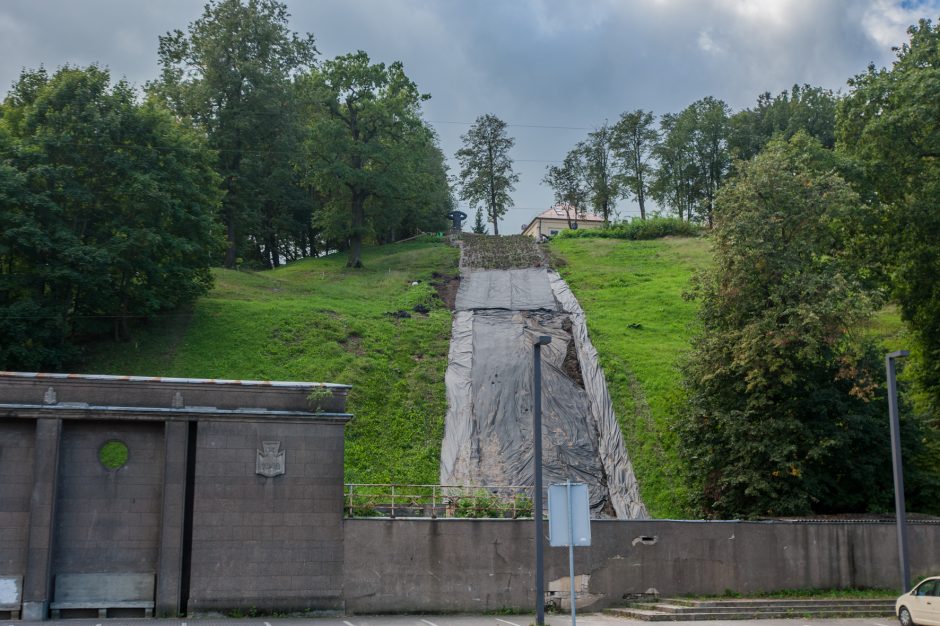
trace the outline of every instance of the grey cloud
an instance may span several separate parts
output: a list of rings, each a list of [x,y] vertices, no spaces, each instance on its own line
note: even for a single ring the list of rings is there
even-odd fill
[[[425,105],[426,118],[443,122],[470,122],[477,116],[491,111],[511,123],[591,128],[637,107],[661,113],[676,111],[707,94],[723,99],[736,109],[752,105],[760,92],[778,92],[803,81],[834,89],[844,88],[846,79],[864,70],[867,63],[889,64],[893,55],[888,42],[903,42],[905,24],[938,12],[938,0],[910,5],[894,0],[581,0],[468,0],[463,2],[435,0],[288,0],[294,30],[314,33],[324,57],[364,48],[377,61],[401,60],[410,76],[433,98]],[[44,0],[7,0],[0,5],[0,86],[11,85],[23,66],[99,63],[139,85],[157,76],[157,36],[172,28],[183,28],[201,14],[202,0]],[[517,207],[502,227],[509,233],[551,202],[550,191],[539,185],[546,161],[559,160],[587,131],[514,126],[517,159],[534,159],[516,164],[522,176],[514,197]],[[452,156],[467,125],[439,123],[437,127],[444,151]],[[625,201],[621,207],[627,215],[633,208]]]

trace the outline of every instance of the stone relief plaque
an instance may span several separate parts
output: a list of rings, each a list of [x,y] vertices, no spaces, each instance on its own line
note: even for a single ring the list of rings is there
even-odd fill
[[[285,451],[280,450],[280,441],[264,441],[262,444],[262,449],[257,451],[256,473],[269,478],[285,474]]]

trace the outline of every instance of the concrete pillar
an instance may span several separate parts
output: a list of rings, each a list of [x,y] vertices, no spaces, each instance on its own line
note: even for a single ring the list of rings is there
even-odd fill
[[[51,589],[56,490],[58,477],[58,465],[62,423],[61,419],[49,418],[36,419],[36,428],[33,487],[31,496],[26,570],[23,587],[23,619],[37,621],[47,619]]]
[[[156,581],[155,616],[176,616],[180,613],[181,585],[181,571],[183,560],[183,538],[185,509],[186,475],[188,440],[188,422],[180,421],[166,421],[165,429],[164,482],[160,540]]]

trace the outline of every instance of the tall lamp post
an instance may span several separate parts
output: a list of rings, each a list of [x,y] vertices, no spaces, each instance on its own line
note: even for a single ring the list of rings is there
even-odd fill
[[[897,532],[899,556],[902,579],[902,593],[906,593],[910,588],[910,571],[908,559],[903,473],[900,440],[900,432],[897,387],[896,382],[895,359],[909,356],[909,351],[901,350],[890,353],[886,357],[886,370],[888,386],[888,395],[890,430],[892,449],[893,473],[895,496]]]
[[[534,497],[535,542],[536,560],[535,572],[536,614],[536,626],[544,626],[544,586],[543,563],[543,537],[542,466],[541,386],[541,346],[551,343],[551,336],[545,335],[539,335],[534,344],[534,402],[533,421],[535,492]]]

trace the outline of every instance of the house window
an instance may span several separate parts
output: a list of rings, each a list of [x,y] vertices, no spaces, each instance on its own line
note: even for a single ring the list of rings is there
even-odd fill
[[[559,234],[559,230],[555,229],[550,229],[549,234],[552,236],[558,235]]]

